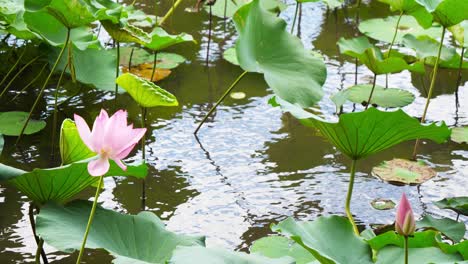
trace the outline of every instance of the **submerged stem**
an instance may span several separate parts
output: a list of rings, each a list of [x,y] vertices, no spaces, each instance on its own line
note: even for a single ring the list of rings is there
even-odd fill
[[[225,92],[216,103],[209,111],[207,114],[200,123],[194,132],[194,134],[198,134],[197,133],[201,127],[205,122],[207,119],[214,111],[217,107],[225,98],[237,84],[244,76],[244,75],[249,72],[245,71],[244,72],[240,74],[237,78]]]
[[[8,77],[16,67],[19,63],[24,55],[26,51],[26,46],[20,56],[15,63],[10,69],[0,82],[0,86],[5,82]]]
[[[88,221],[83,239],[80,251],[77,259],[76,264],[80,264],[81,259],[84,251],[87,239],[89,232],[94,216],[99,196],[103,183],[103,177],[105,176],[100,176],[93,203],[91,211],[89,216]]]
[[[164,17],[160,20],[158,25],[162,25],[172,14],[177,7],[182,1],[183,0],[177,0],[173,5],[170,10],[166,13]]]
[[[53,74],[56,68],[62,57],[64,52],[67,47],[70,37],[70,29],[67,30],[66,40],[53,66],[40,91],[34,103],[24,124],[16,142],[18,144],[20,140],[32,116],[32,114],[36,107],[46,87],[49,80]]]
[[[371,101],[373,94],[376,84],[376,80],[377,74],[374,74],[373,84],[372,87],[371,92],[367,101],[367,104],[365,108],[367,110],[369,105],[371,104]]]
[[[296,0],[295,14],[294,15],[293,21],[290,32],[292,35],[293,33],[296,21],[298,14],[299,8],[299,4]]]
[[[36,56],[22,67],[11,79],[0,94],[0,98],[1,98],[11,85],[22,72],[39,58],[41,56]]]
[[[15,100],[18,96],[33,84],[40,76],[48,64],[49,63],[45,63],[38,74],[25,86],[12,98],[10,102]]]
[[[431,82],[425,106],[422,117],[420,122],[423,123],[425,122],[427,112],[429,105],[433,92],[437,75],[437,73],[439,66],[439,62],[440,60],[444,37],[445,37],[446,27],[443,27],[441,39],[439,46],[438,53],[435,63],[431,78]],[[417,139],[414,148],[412,158],[414,160],[416,160],[418,146],[419,146],[420,141],[421,140]]]
[[[353,227],[353,229],[356,235],[359,235],[359,231],[355,223],[354,219],[350,210],[350,206],[352,195],[354,183],[356,168],[356,166],[357,160],[353,159],[352,162],[350,170],[350,176],[348,190],[346,200],[345,208],[346,214]]]

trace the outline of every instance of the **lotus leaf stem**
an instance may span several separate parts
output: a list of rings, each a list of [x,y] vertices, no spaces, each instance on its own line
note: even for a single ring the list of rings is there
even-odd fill
[[[391,57],[391,53],[393,49],[398,32],[399,27],[402,17],[404,13],[405,12],[401,11],[397,21],[394,33],[389,49],[387,58],[389,58]],[[388,88],[388,72],[386,75],[386,88]]]
[[[132,47],[129,58],[128,67],[128,72],[130,72],[131,74],[132,60],[134,52],[134,47]]]
[[[89,232],[95,213],[99,196],[103,184],[103,180],[104,176],[100,176],[93,203],[91,211],[89,216],[88,221],[83,239],[80,251],[77,259],[76,264],[80,264],[82,258],[86,243]]]
[[[371,101],[373,94],[376,84],[376,82],[377,74],[374,74],[373,83],[371,91],[365,107],[366,111],[367,110],[369,105],[371,104]]]
[[[146,208],[146,184],[145,179],[142,179],[142,210],[145,210]],[[145,107],[141,107],[141,126],[142,128],[146,128],[146,124],[147,108]],[[146,152],[146,133],[144,133],[141,141],[142,143],[142,158],[143,162],[145,162]]]
[[[296,21],[298,15],[299,7],[299,2],[296,1],[295,10],[295,12],[292,25],[291,28],[290,33],[293,34],[294,29]]]
[[[199,130],[203,124],[204,124],[207,119],[214,111],[218,106],[232,90],[245,75],[245,74],[249,72],[245,71],[244,72],[240,74],[237,78],[231,85],[218,100],[215,105],[211,108],[207,114],[200,123],[194,132],[195,136]]]
[[[409,251],[408,236],[404,236],[404,244],[405,258],[405,262],[403,263],[408,264]]]
[[[459,88],[462,78],[462,70],[465,51],[465,47],[462,47],[461,53],[460,55],[460,59],[458,71],[458,76],[456,84],[455,96],[456,102],[456,107],[458,108],[460,104],[459,103]]]
[[[36,56],[22,67],[20,69],[11,79],[0,94],[0,98],[1,98],[11,85],[22,72],[39,58],[41,56]]]
[[[58,113],[58,96],[60,88],[61,83],[65,72],[66,72],[66,70],[70,65],[71,64],[67,63],[62,71],[60,76],[55,90],[54,99],[54,107],[53,120],[52,135],[51,140],[52,144],[52,155],[53,157],[55,152],[54,150],[56,133],[56,129],[58,120],[57,111]]]
[[[40,264],[40,260],[42,249],[43,248],[44,240],[43,239],[39,239],[39,243],[36,251],[35,258],[35,262],[36,264]]]
[[[438,50],[438,54],[435,63],[431,78],[431,83],[429,89],[425,106],[422,117],[420,123],[424,123],[426,119],[426,116],[429,105],[433,92],[437,75],[437,72],[439,67],[439,63],[441,55],[443,45],[443,41],[445,36],[446,31],[446,27],[443,27],[441,39]],[[417,139],[414,148],[412,158],[414,160],[416,160],[418,146],[419,146],[420,141],[421,140]]]
[[[225,0],[224,3],[224,19],[228,18],[227,17],[227,1],[229,0]]]
[[[40,247],[40,240],[36,233],[36,226],[34,216],[34,209],[35,205],[31,202],[29,206],[29,213],[28,213],[31,226],[34,238],[39,250],[40,249],[40,254],[42,258],[44,264],[48,264],[48,260],[46,255],[44,251],[42,246]],[[37,250],[36,253],[37,255]]]
[[[42,67],[38,74],[25,86],[10,100],[10,102],[14,101],[18,96],[28,88],[34,83],[36,82],[36,81],[41,75],[44,70],[48,64],[49,63],[45,63]]]
[[[119,76],[120,64],[120,43],[117,41],[115,42],[116,46],[116,80]],[[114,99],[115,107],[117,107],[117,99],[118,89],[118,85],[116,82],[115,87],[115,97]]]
[[[73,61],[73,55],[72,50],[73,52],[73,46],[71,40],[70,40],[68,44],[68,53],[67,60],[68,66],[70,70],[70,72],[72,79],[73,83],[76,83],[76,73]]]
[[[10,69],[0,82],[0,87],[3,84],[12,72],[17,66],[21,60],[24,55],[26,51],[26,48],[24,48],[24,50],[22,52],[20,56],[15,63]]]
[[[20,140],[32,116],[32,114],[41,98],[46,86],[54,72],[63,55],[69,41],[70,37],[70,30],[68,29],[67,31],[66,40],[53,66],[50,71],[50,72],[42,86],[40,91],[34,103],[24,124],[16,142],[16,145]]]
[[[350,205],[351,201],[355,177],[356,167],[357,160],[353,159],[352,162],[350,170],[350,176],[348,190],[346,200],[345,208],[346,214],[348,218],[352,225],[355,234],[359,236],[359,231],[353,217],[350,209]]]
[[[170,10],[166,13],[164,17],[160,20],[158,25],[162,25],[172,14],[177,7],[182,1],[183,0],[177,0],[173,5]]]
[[[156,51],[154,51],[154,54],[153,67],[150,81],[153,82],[154,76],[156,71],[157,63],[157,58],[158,52]]]

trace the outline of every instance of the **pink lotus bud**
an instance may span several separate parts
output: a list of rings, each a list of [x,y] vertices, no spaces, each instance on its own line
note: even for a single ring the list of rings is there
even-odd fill
[[[403,193],[397,209],[395,227],[397,233],[404,236],[409,236],[413,234],[416,228],[415,219],[411,206],[405,194],[406,193]]]
[[[88,148],[97,154],[99,158],[88,163],[88,170],[91,176],[101,176],[107,173],[110,167],[109,159],[113,160],[122,170],[126,170],[126,167],[121,160],[128,156],[131,151],[138,142],[143,136],[147,128],[140,128],[134,129],[132,125],[127,125],[127,111],[120,110],[110,117],[105,110],[101,110],[100,114],[96,119],[93,126],[92,132],[83,118],[75,114],[74,118],[79,135]]]

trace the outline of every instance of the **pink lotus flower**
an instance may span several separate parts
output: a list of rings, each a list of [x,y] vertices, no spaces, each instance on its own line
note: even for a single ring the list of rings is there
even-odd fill
[[[110,118],[105,110],[101,110],[100,115],[96,118],[91,131],[83,118],[75,114],[74,118],[79,135],[88,148],[99,155],[99,158],[88,163],[88,172],[93,176],[101,176],[108,172],[110,166],[109,159],[115,161],[118,166],[125,170],[127,168],[121,160],[128,156],[131,151],[138,142],[143,136],[147,128],[140,128],[134,129],[132,124],[127,126],[127,112],[123,110],[119,110],[113,115]]]
[[[397,209],[395,227],[396,231],[401,235],[405,236],[409,236],[413,234],[416,228],[415,222],[415,218],[410,204],[405,194],[406,193],[403,193]]]

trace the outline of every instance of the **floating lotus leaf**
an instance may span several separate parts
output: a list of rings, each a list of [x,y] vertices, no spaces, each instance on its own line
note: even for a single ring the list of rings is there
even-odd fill
[[[150,35],[141,29],[128,23],[123,22],[119,23],[113,23],[109,20],[105,20],[100,22],[112,38],[116,41],[123,43],[136,43],[141,45],[145,45],[151,42],[151,38]]]
[[[449,28],[447,28],[451,31],[454,38],[460,46],[467,48],[468,48],[468,21],[464,21],[459,24],[453,26]]]
[[[452,245],[442,242],[442,240],[439,232],[432,230],[427,230],[429,231],[417,232],[408,239],[409,249],[409,263],[463,263],[461,261],[468,256],[468,241]],[[369,245],[375,250],[377,251],[377,263],[382,264],[403,263],[404,259],[404,250],[403,246],[404,242],[404,237],[399,235],[394,231],[389,231],[368,240]]]
[[[187,60],[182,56],[174,53],[158,52],[157,57],[157,69],[171,69],[175,68]],[[153,65],[154,61],[154,54],[152,54],[143,49],[134,48],[132,59],[132,69],[134,65],[145,64],[149,64]],[[128,47],[121,47],[120,50],[121,54],[120,55],[120,65],[129,67],[128,66],[129,61],[132,48]]]
[[[464,126],[466,127],[457,127],[452,129],[451,140],[458,143],[468,143],[468,126]]]
[[[379,198],[378,198],[371,201],[371,205],[374,209],[379,210],[389,210],[395,208],[395,206],[396,204],[391,200]]]
[[[272,230],[278,232],[290,238],[309,251],[320,263],[341,264],[357,263],[364,264],[369,264],[373,263],[371,258],[372,254],[371,249],[363,238],[356,235],[353,230],[351,223],[345,218],[337,216],[330,216],[326,217],[322,216],[311,222],[297,222],[293,219],[289,218],[272,227]]]
[[[434,229],[439,231],[455,242],[459,242],[464,236],[466,231],[466,227],[464,223],[460,222],[447,218],[437,219],[429,215],[425,215],[421,220],[417,221],[417,229]]]
[[[216,264],[218,263],[241,264],[295,264],[295,262],[292,258],[286,257],[279,259],[273,259],[259,255],[253,254],[248,254],[241,252],[232,252],[227,250],[221,249],[213,249],[194,246],[196,247],[179,247],[175,250],[171,259],[168,263],[173,264],[191,264],[195,263]]]
[[[188,34],[184,33],[183,33],[176,35],[171,35],[169,34],[161,28],[160,27],[156,27],[150,34],[151,40],[150,42],[145,44],[145,48],[146,47],[155,51],[158,51],[180,43],[187,42],[195,42],[192,36]]]
[[[10,112],[0,112],[0,134],[7,136],[19,136],[24,125],[28,117],[29,113],[16,111],[12,111]],[[29,122],[23,133],[27,135],[33,134],[38,132],[45,128],[46,124],[43,120],[29,120]]]
[[[318,263],[313,255],[300,245],[289,239],[285,237],[279,236],[268,236],[255,241],[249,251],[252,253],[260,254],[273,259],[280,258],[287,256],[292,257],[296,261],[295,264],[307,264]]]
[[[96,154],[87,147],[81,139],[75,124],[71,119],[65,119],[62,123],[60,137],[60,144],[59,144],[62,163],[64,165],[90,158],[95,156]]]
[[[322,98],[323,94],[322,87],[326,78],[326,68],[323,60],[314,56],[304,48],[300,40],[286,31],[286,22],[261,7],[260,0],[254,0],[250,3],[245,5],[238,10],[234,16],[234,20],[239,35],[236,45],[237,58],[242,69],[249,72],[254,72],[263,73],[265,80],[277,96],[293,104],[296,104],[302,107],[308,107],[312,106]]]
[[[433,15],[435,21],[441,24],[445,27],[449,27],[458,24],[463,21],[468,19],[468,12],[465,11],[468,10],[468,1],[464,0],[414,0],[418,3],[425,7],[427,11]]]
[[[137,65],[131,67],[130,73],[131,73],[146,80],[154,82],[157,82],[166,78],[171,74],[171,70],[167,69],[156,68],[156,69],[153,76],[153,63],[145,63]],[[129,70],[127,66],[122,66],[122,72],[125,73],[129,72]]]
[[[251,2],[251,0],[220,0],[215,2],[215,3],[212,7],[212,13],[213,15],[221,18],[228,17],[228,18],[233,17],[234,13],[241,7]],[[262,0],[262,7],[269,11],[273,13],[279,13],[287,8],[287,5],[282,2],[278,0]],[[205,10],[209,13],[209,6],[205,6]]]
[[[385,18],[379,18],[371,19],[360,22],[359,27],[359,31],[369,37],[377,40],[386,42],[391,44],[399,16],[390,16]],[[425,29],[419,25],[417,21],[413,16],[403,15],[400,21],[395,40],[395,43],[401,43],[404,35],[411,34],[417,37],[427,35],[433,38],[437,38],[441,36],[442,32],[442,28],[439,26],[435,26]]]
[[[384,181],[397,185],[406,185],[404,184],[416,185],[421,184],[429,180],[437,175],[436,171],[431,168],[421,161],[414,162],[409,160],[401,159],[394,159],[390,161],[385,161],[378,166],[373,168],[372,174]]]
[[[359,61],[367,66],[369,70],[378,75],[381,74],[393,73],[397,73],[407,69],[408,66],[405,60],[399,57],[393,57],[385,58],[380,50],[376,47],[370,43],[367,37],[360,37],[349,39],[341,38],[337,43],[339,47],[341,53],[358,59]]]
[[[37,37],[42,39],[50,45],[56,47],[61,47],[65,44],[67,32],[68,29],[55,18],[45,11],[40,11],[38,12],[26,12],[24,15],[24,20],[28,27]],[[99,42],[92,32],[91,28],[87,27],[77,27],[70,30],[70,40],[74,46],[81,50],[85,50],[90,46],[97,46]]]
[[[240,100],[245,98],[246,96],[247,95],[243,92],[231,92],[230,95],[231,98],[236,100]]]
[[[239,63],[237,57],[236,49],[233,47],[231,48],[229,48],[224,51],[223,56],[224,59],[232,64],[239,66]]]
[[[433,203],[437,206],[442,209],[449,209],[454,211],[460,214],[468,216],[468,197],[453,197],[449,198],[445,198],[439,201]]]
[[[37,203],[42,204],[51,201],[59,203],[65,202],[95,182],[100,178],[89,175],[87,168],[87,160],[59,167],[44,169],[35,169],[30,172],[23,171],[2,164],[0,171],[0,180],[7,180],[14,185],[24,194],[30,199]],[[123,171],[116,163],[110,160],[110,168],[106,176],[131,176],[139,178],[144,178],[147,174],[147,164],[133,165],[127,165],[127,170]]]
[[[115,52],[111,50],[95,49],[91,48],[84,50],[80,50],[76,48],[73,48],[72,53],[74,69],[75,69],[76,79],[82,83],[89,85],[97,89],[107,91],[114,91],[115,87],[116,56]],[[49,53],[49,62],[52,63],[56,60],[59,53],[58,48]],[[63,56],[57,67],[57,71],[62,70],[66,66],[67,62],[66,56]],[[66,71],[69,72],[69,67]]]
[[[377,85],[374,89],[370,104],[378,106],[388,108],[399,107],[403,107],[410,104],[414,101],[415,97],[412,93],[405,90],[394,88],[385,88]],[[354,103],[359,103],[367,105],[368,103],[369,96],[372,90],[372,85],[357,85],[344,90],[343,90],[336,94],[331,98],[335,103],[338,109],[342,106],[346,100],[348,100]]]
[[[426,28],[430,27],[432,24],[432,16],[423,6],[419,4],[414,0],[378,0],[381,2],[388,4],[390,7],[391,11],[398,11],[405,14],[410,15],[416,18],[419,24]]]
[[[128,92],[132,97],[140,106],[144,107],[167,106],[177,106],[178,102],[175,96],[151,82],[129,73],[125,73],[117,78],[116,83]]]
[[[185,246],[204,245],[204,237],[196,237],[176,234],[167,230],[161,220],[153,212],[142,212],[136,215],[127,215],[103,208],[98,206],[90,230],[86,246],[88,248],[103,248],[115,257],[114,263],[165,263],[171,256],[174,249],[178,246]],[[49,203],[42,207],[36,221],[37,234],[49,244],[62,251],[71,252],[80,249],[82,237],[85,231],[92,204],[86,201],[74,201],[64,207]]]
[[[416,51],[416,56],[420,59],[424,59],[433,57],[434,59],[438,54],[438,50],[440,43],[434,39],[428,36],[424,36],[416,37],[410,34],[408,34],[403,37],[403,44],[407,47],[412,49]],[[455,54],[455,49],[443,46],[440,59],[443,61],[447,61],[451,59]]]
[[[421,138],[429,139],[439,143],[445,142],[450,136],[450,129],[443,123],[440,125],[435,124],[427,125],[423,125],[416,119],[407,115],[404,111],[400,110],[392,112],[381,111],[375,108],[370,108],[366,111],[354,113],[348,113],[340,115],[338,122],[328,122],[313,114],[277,98],[269,102],[275,106],[280,105],[284,111],[291,112],[292,115],[299,119],[301,123],[307,126],[316,128],[343,153],[352,159],[357,160],[379,152],[402,142],[414,139]]]

